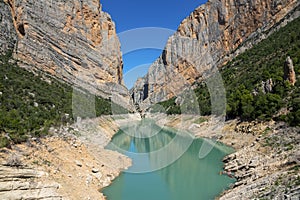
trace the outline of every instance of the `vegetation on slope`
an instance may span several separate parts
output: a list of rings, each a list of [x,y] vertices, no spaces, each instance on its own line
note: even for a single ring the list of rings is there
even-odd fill
[[[268,120],[273,119],[286,121],[291,125],[295,126],[300,124],[300,82],[299,77],[295,86],[291,86],[288,81],[284,80],[284,64],[288,55],[293,61],[296,75],[300,75],[300,17],[270,36],[251,49],[238,56],[222,68],[221,73],[227,93],[227,107],[226,111],[227,118],[234,118],[239,117],[243,120]],[[201,112],[204,115],[210,115],[211,105],[209,92],[205,84],[201,83],[195,90]],[[180,106],[175,104],[175,98],[159,103],[167,110],[167,114],[176,114],[180,113]],[[266,81],[272,79],[274,85],[271,92],[265,93],[260,89],[262,81]],[[287,108],[288,112],[275,116],[283,108]],[[255,89],[258,94],[254,94]]]
[[[37,137],[48,134],[48,129],[52,126],[57,126],[71,122],[78,117],[85,118],[111,114],[111,101],[109,100],[94,96],[83,90],[73,93],[73,88],[67,84],[45,75],[36,75],[21,68],[11,62],[11,53],[0,57],[0,147],[8,146],[12,143],[19,143],[24,141],[31,136]],[[77,113],[72,112],[72,96],[76,96]],[[94,104],[90,102],[90,98],[95,98]],[[116,107],[121,107],[117,105],[112,105]]]

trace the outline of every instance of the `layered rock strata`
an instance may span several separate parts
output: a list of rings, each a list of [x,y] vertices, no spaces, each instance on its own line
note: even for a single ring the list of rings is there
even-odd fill
[[[0,165],[0,199],[12,199],[17,200],[22,199],[26,200],[33,199],[48,199],[59,200],[63,197],[57,193],[59,186],[57,183],[45,183],[40,181],[36,181],[36,179],[46,175],[45,173],[31,168],[22,167],[14,168],[7,166]]]
[[[279,28],[287,24],[287,22],[299,17],[299,1],[295,0],[286,1],[268,0],[260,0],[256,1],[248,0],[237,1],[229,0],[209,0],[207,3],[197,8],[190,16],[183,20],[175,34],[170,37],[162,54],[150,67],[146,76],[138,80],[131,92],[135,103],[143,110],[147,109],[151,105],[168,99],[179,94],[186,88],[211,76],[213,72],[239,54],[250,48]]]
[[[97,0],[93,0],[79,1],[81,0],[69,1],[62,0],[54,1],[39,1],[31,0],[27,1],[17,0],[4,0],[5,6],[1,0],[1,5],[4,9],[2,15],[1,24],[10,24],[5,28],[1,25],[1,32],[5,31],[6,39],[14,38],[12,27],[18,36],[14,48],[13,57],[17,60],[19,65],[33,71],[41,71],[51,75],[74,85],[79,86],[105,98],[117,95],[118,103],[126,107],[130,107],[129,99],[129,94],[126,88],[122,83],[122,69],[123,65],[120,48],[120,43],[116,34],[115,25],[110,16],[102,10],[101,4]],[[11,22],[7,19],[11,14]],[[11,43],[2,45],[11,46]],[[10,13],[6,13],[9,9]]]

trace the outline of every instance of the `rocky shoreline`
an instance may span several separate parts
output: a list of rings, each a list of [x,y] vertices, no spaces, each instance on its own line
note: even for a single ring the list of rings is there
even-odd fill
[[[118,176],[120,172],[131,165],[130,159],[116,152],[104,149],[104,147],[121,126],[127,123],[140,120],[138,115],[110,116],[89,120],[84,120],[70,126],[50,130],[51,136],[39,139],[33,138],[25,144],[17,145],[9,149],[2,149],[0,153],[0,199],[105,199],[104,195],[100,193],[102,188],[108,186],[114,178]],[[189,131],[197,137],[209,138],[233,147],[236,151],[223,159],[224,165],[224,171],[233,174],[237,181],[231,188],[220,195],[217,199],[300,199],[300,178],[299,174],[300,164],[300,129],[289,127],[282,123],[268,122],[240,122],[236,120],[222,122],[221,132],[215,132],[215,127],[220,123],[218,119],[207,117],[183,116],[167,116],[162,114],[148,117],[156,121],[159,126]]]
[[[122,116],[113,117],[109,116],[105,116],[91,120],[83,120],[70,126],[50,130],[51,135],[44,138],[33,138],[24,144],[16,145],[9,149],[1,149],[0,156],[0,199],[9,199],[13,200],[22,199],[76,199],[80,200],[89,199],[106,199],[101,193],[101,189],[109,185],[114,178],[118,176],[120,172],[127,168],[131,165],[131,160],[125,156],[113,151],[103,149],[124,122],[138,120],[140,116],[132,115],[126,117]]]
[[[182,116],[173,116],[159,115],[157,116],[150,116],[154,119],[162,126],[166,126],[181,129],[187,130],[195,134],[196,137],[201,137],[213,139],[233,147],[237,151],[227,156],[223,159],[224,165],[224,171],[234,175],[237,181],[229,190],[223,192],[217,199],[223,200],[257,199],[300,199],[300,177],[299,173],[300,167],[300,131],[299,127],[288,127],[286,124],[272,121],[270,122],[241,122],[237,120],[227,121],[220,121],[214,118],[206,117]],[[217,133],[213,131],[218,123],[222,124],[222,131]]]
[[[276,123],[269,126],[261,132],[252,131],[251,129],[259,126],[254,123],[246,124],[246,131],[237,130],[237,134],[252,134],[255,139],[251,144],[237,150],[237,152],[226,157],[223,160],[225,164],[224,170],[234,173],[237,180],[233,188],[223,194],[219,199],[292,199],[300,199],[300,177],[299,173],[300,161],[300,139],[299,128],[288,127],[281,123]],[[237,128],[245,128],[245,126],[237,126]]]

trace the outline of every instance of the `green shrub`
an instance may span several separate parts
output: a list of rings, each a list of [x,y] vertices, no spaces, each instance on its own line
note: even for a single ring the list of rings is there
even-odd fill
[[[0,57],[1,62],[0,67],[0,133],[7,134],[9,138],[0,136],[0,147],[8,146],[11,143],[18,143],[26,141],[27,138],[32,136],[39,137],[47,134],[50,126],[59,126],[73,121],[78,116],[82,118],[111,114],[111,106],[117,107],[120,112],[127,112],[127,110],[115,104],[111,105],[111,100],[93,96],[83,89],[78,92],[73,93],[73,88],[69,85],[59,81],[46,75],[36,75],[9,62],[11,58],[11,51]],[[75,106],[77,111],[74,117],[72,108],[73,94],[76,95]],[[89,101],[91,98],[95,100],[95,104],[91,104]]]
[[[286,116],[279,116],[276,120],[285,120],[291,125],[295,126],[300,125],[300,113],[299,109],[300,101],[296,98],[300,96],[300,80],[297,81],[295,87],[291,86],[288,82],[283,80],[285,59],[289,56],[292,58],[297,75],[300,75],[300,18],[298,18],[273,34],[269,37],[245,52],[241,54],[221,68],[221,72],[226,90],[227,96],[226,114],[228,119],[239,117],[244,120],[252,120],[256,119],[263,120],[270,120],[282,107],[288,107],[291,112]],[[211,105],[209,91],[204,83],[201,83],[195,90],[199,105],[200,110],[202,115],[207,115],[211,114]],[[272,92],[265,94],[261,91],[255,96],[252,91],[261,87],[261,82],[271,79],[275,85]],[[172,114],[179,113],[175,103],[175,98],[159,103],[166,108],[168,114]],[[291,101],[288,99],[295,99]]]

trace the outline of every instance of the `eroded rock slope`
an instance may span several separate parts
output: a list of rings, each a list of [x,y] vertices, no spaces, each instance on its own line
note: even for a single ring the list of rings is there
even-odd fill
[[[119,40],[116,34],[115,25],[110,16],[102,10],[101,4],[97,0],[73,1],[60,0],[56,1],[34,0],[25,1],[19,0],[0,0],[1,11],[0,26],[1,28],[0,43],[4,50],[9,48],[14,49],[13,54],[14,58],[18,60],[18,65],[33,71],[42,71],[72,84],[78,85],[92,92],[105,98],[110,98],[114,93],[117,97],[118,103],[126,107],[130,107],[128,90],[123,86],[122,68],[123,66]]]
[[[131,92],[135,102],[143,111],[151,105],[168,99],[179,94],[185,89],[198,81],[203,81],[212,74],[210,72],[216,69],[232,59],[232,58],[250,48],[279,28],[285,25],[289,21],[293,20],[299,16],[299,1],[295,0],[282,1],[274,0],[260,0],[256,1],[250,0],[241,0],[237,1],[231,0],[209,0],[207,3],[199,7],[189,16],[183,20],[175,34],[170,37],[162,54],[151,66],[146,76],[138,80]]]

